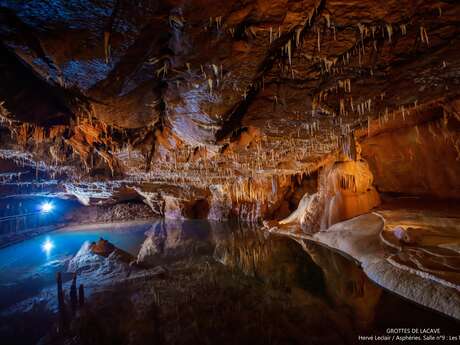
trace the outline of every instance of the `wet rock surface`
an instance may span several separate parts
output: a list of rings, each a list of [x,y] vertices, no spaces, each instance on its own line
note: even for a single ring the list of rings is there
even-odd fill
[[[359,216],[336,224],[327,229],[311,234],[298,233],[295,227],[273,227],[269,231],[286,235],[298,240],[309,253],[310,241],[325,247],[324,251],[335,250],[357,264],[371,280],[384,288],[410,300],[458,319],[460,310],[459,287],[457,283],[458,271],[455,265],[458,259],[457,206],[439,203],[434,206],[430,201],[414,199],[409,200],[387,199],[382,206],[372,213]],[[316,262],[319,266],[323,267],[322,263]],[[314,259],[316,251],[311,254]]]
[[[460,271],[458,267],[460,257],[459,252],[459,241],[458,210],[453,206],[455,213],[451,213],[449,207],[440,208],[423,212],[423,204],[417,207],[400,210],[394,209],[378,211],[385,221],[380,237],[384,244],[398,251],[386,258],[394,266],[460,291]]]

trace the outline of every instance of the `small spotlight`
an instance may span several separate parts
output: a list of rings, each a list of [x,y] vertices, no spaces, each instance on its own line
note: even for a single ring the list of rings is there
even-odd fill
[[[41,212],[46,213],[50,212],[52,211],[54,207],[52,203],[48,202],[45,202],[41,204],[40,207]]]
[[[42,244],[42,250],[48,254],[49,254],[52,249],[53,249],[54,245],[49,239],[45,239],[47,240]]]

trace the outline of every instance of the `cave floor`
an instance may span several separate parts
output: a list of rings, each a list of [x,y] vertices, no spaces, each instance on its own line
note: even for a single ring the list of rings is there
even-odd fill
[[[304,234],[295,226],[275,228],[271,231],[289,236],[301,242],[312,241],[336,251],[357,263],[370,279],[382,287],[412,301],[460,320],[460,205],[450,202],[429,200],[421,198],[392,198],[385,200],[383,204],[371,213],[362,215],[346,221],[335,224],[328,229],[314,234]]]

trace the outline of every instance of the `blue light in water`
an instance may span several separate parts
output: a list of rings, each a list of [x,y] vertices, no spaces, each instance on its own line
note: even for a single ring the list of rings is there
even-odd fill
[[[42,250],[48,255],[54,247],[54,245],[50,240],[48,237],[45,242],[42,245]]]
[[[48,213],[52,211],[54,207],[54,205],[50,202],[45,202],[40,205],[40,209],[42,213]]]

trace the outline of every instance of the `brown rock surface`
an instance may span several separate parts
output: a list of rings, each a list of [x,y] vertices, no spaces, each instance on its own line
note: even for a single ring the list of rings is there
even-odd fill
[[[440,119],[423,123],[414,127],[402,128],[389,132],[379,134],[363,141],[363,155],[367,160],[374,174],[375,185],[382,192],[394,192],[421,195],[434,196],[440,198],[457,198],[460,194],[458,179],[460,173],[459,152],[460,138],[459,134],[460,124],[458,119],[445,117]]]
[[[336,158],[335,154],[353,130],[363,142],[363,152],[374,175],[377,189],[385,191],[458,197],[458,88],[460,77],[458,29],[459,7],[455,2],[429,1],[340,1],[317,0],[287,1],[165,1],[143,0],[131,6],[121,1],[90,0],[81,2],[6,2],[0,6],[0,34],[3,63],[0,72],[5,82],[0,88],[2,120],[2,157],[18,158],[26,152],[31,153],[29,165],[33,167],[37,163],[53,175],[84,186],[90,182],[112,180],[139,188],[153,181],[160,181],[167,185],[189,185],[227,194],[236,185],[251,184],[253,190],[261,188],[258,179],[281,179],[311,173]],[[217,218],[237,214],[245,218],[271,217],[271,205],[239,205],[240,197],[212,197],[218,205],[210,205],[210,215]],[[336,202],[340,204],[373,204],[374,196],[357,196],[345,202],[343,194]],[[281,210],[283,191],[273,203]],[[355,210],[344,208],[345,216],[356,214]],[[172,209],[187,205],[170,203]],[[441,156],[445,159],[442,165],[436,159]]]

